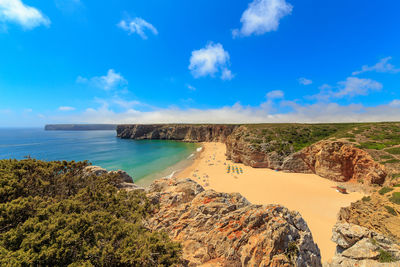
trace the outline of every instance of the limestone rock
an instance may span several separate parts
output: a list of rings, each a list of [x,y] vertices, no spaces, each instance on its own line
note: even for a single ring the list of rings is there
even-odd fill
[[[203,264],[207,266],[294,266],[321,266],[320,252],[317,246],[313,241],[311,233],[307,225],[298,212],[291,211],[279,205],[252,205],[242,195],[235,193],[229,194],[216,192],[212,190],[204,190],[201,186],[191,179],[161,179],[154,182],[150,187],[147,194],[152,203],[158,204],[158,210],[154,211],[154,215],[146,223],[147,227],[154,230],[161,230],[167,232],[173,240],[180,241],[183,246],[183,265],[190,266],[197,266]]]
[[[380,254],[384,251],[387,253],[391,254],[392,258],[396,260],[400,260],[400,246],[394,240],[367,228],[345,222],[339,222],[334,226],[332,239],[337,245],[337,250],[332,262],[326,265],[327,267],[342,266],[400,266],[400,261],[389,263],[381,263],[378,261]]]
[[[99,166],[88,166],[83,169],[84,175],[93,175],[100,176],[104,174],[114,174],[119,175],[123,182],[119,185],[119,188],[122,188],[129,191],[136,190],[140,190],[144,191],[144,188],[138,186],[133,182],[133,178],[124,171],[120,170],[114,171],[108,171],[105,169]]]
[[[225,142],[226,139],[239,125],[218,125],[214,124],[206,125],[184,124],[163,124],[141,125],[137,124],[135,125],[119,125],[117,128],[117,136],[121,138],[142,140],[143,139],[177,140],[191,142],[209,142],[214,141]]]

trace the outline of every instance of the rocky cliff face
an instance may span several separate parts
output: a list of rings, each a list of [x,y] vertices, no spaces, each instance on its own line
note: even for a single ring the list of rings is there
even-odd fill
[[[156,181],[151,185],[147,195],[154,204],[158,204],[159,208],[149,220],[147,226],[152,229],[166,231],[172,239],[181,242],[183,249],[183,266],[196,266],[204,264],[205,266],[321,266],[321,261],[319,249],[313,241],[309,228],[298,212],[294,212],[278,205],[263,206],[250,204],[246,199],[239,194],[218,193],[212,190],[205,191],[200,185],[189,179],[161,179]]]
[[[225,142],[226,139],[239,125],[202,125],[180,124],[173,125],[167,124],[154,124],[152,125],[119,125],[117,128],[117,136],[121,138],[142,140],[143,139],[151,139],[174,140],[193,142],[209,142],[214,141],[221,142]]]
[[[341,182],[345,182],[350,180],[366,184],[383,184],[387,175],[383,166],[375,162],[369,154],[349,143],[337,141],[323,140],[310,145],[299,151],[295,152],[295,146],[304,143],[310,138],[316,139],[315,134],[308,132],[307,136],[301,137],[303,131],[308,129],[293,129],[280,126],[276,129],[265,128],[253,130],[246,126],[232,125],[197,125],[178,124],[174,125],[119,125],[116,130],[119,138],[142,139],[153,139],[176,140],[192,142],[201,142],[216,141],[225,143],[227,159],[256,168],[269,168],[300,173],[314,173],[322,177]],[[267,130],[271,131],[263,135],[262,131]],[[291,139],[299,141],[296,145]]]
[[[368,184],[383,184],[387,175],[383,166],[375,162],[368,153],[350,144],[337,141],[321,141],[291,155],[285,159],[280,169],[295,172],[314,173],[322,177],[335,181],[342,182],[346,182],[350,180]]]

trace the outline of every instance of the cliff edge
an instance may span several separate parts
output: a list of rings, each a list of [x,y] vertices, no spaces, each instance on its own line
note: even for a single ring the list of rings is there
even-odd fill
[[[183,250],[183,266],[309,266],[317,267],[321,265],[320,251],[314,242],[310,231],[306,223],[298,212],[290,211],[286,208],[279,205],[254,205],[248,202],[244,197],[237,193],[228,194],[207,190],[191,179],[174,179],[159,179],[150,186],[147,195],[151,202],[159,207],[146,224],[150,229],[167,232],[172,239],[181,243]]]

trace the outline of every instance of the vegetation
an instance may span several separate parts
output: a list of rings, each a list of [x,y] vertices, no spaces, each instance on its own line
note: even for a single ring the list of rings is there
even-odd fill
[[[369,196],[364,196],[362,199],[362,201],[367,202],[371,200],[371,197]]]
[[[88,162],[45,162],[32,159],[20,160],[0,160],[0,265],[23,266],[161,266],[176,265],[180,256],[180,245],[172,242],[165,233],[151,232],[142,225],[143,219],[150,214],[153,208],[143,193],[138,191],[128,192],[116,188],[122,182],[117,174],[107,174],[97,177],[93,175],[84,175],[83,168],[87,166]]]
[[[394,203],[400,205],[400,192],[394,192],[392,195],[392,196],[389,200]]]
[[[392,207],[388,206],[384,206],[388,212],[389,213],[395,216],[398,214],[396,212]]]
[[[396,261],[396,260],[391,253],[382,249],[379,249],[379,254],[378,261],[383,263],[387,263]]]
[[[389,192],[393,191],[393,188],[388,187],[384,187],[382,188],[378,191],[380,195],[383,195]]]
[[[385,151],[391,154],[399,155],[400,153],[400,147],[393,147],[395,148],[386,149]]]
[[[245,141],[250,142],[257,149],[261,149],[265,152],[270,152],[275,151],[282,154],[289,154],[293,152],[298,151],[316,142],[333,136],[339,132],[350,129],[355,124],[256,124],[252,125],[245,125],[250,130],[250,134],[246,135]]]

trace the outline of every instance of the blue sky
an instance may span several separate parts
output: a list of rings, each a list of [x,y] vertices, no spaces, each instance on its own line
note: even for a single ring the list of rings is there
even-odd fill
[[[46,0],[0,0],[0,126],[40,126],[46,123],[91,123],[226,122],[315,122],[400,120],[400,18],[398,14],[400,2],[396,0],[376,1],[341,0],[331,1],[289,0],[208,0],[140,1]]]

